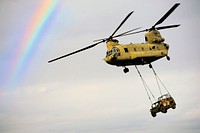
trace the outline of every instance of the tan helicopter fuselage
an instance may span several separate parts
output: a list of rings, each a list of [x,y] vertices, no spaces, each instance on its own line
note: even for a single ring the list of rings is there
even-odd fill
[[[106,55],[106,56],[104,59],[108,64],[113,65],[119,66],[138,65],[142,65],[149,64],[159,59],[168,55],[169,45],[165,43],[164,42],[164,38],[162,38],[159,31],[155,30],[150,30],[152,31],[148,31],[145,35],[145,39],[146,43],[132,44],[133,43],[127,44],[119,44],[117,40],[110,40],[106,42],[107,48],[108,49]]]

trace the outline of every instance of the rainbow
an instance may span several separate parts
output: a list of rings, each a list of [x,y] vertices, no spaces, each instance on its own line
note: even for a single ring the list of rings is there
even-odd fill
[[[27,66],[29,63],[31,59],[31,58],[37,50],[39,44],[41,40],[44,35],[46,29],[47,31],[48,27],[48,23],[50,23],[51,19],[55,13],[57,8],[59,4],[59,0],[42,0],[38,7],[31,18],[28,21],[26,30],[23,35],[20,41],[19,42],[19,46],[17,50],[17,52],[15,56],[15,61],[13,64],[13,65],[15,68],[13,73],[12,80],[17,80],[21,74],[25,71],[28,66]]]

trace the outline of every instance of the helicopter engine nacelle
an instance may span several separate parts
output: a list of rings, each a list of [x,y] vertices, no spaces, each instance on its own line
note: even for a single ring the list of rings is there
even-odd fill
[[[149,32],[145,34],[145,39],[146,43],[159,43],[164,42],[165,39],[163,38],[162,37],[159,31],[157,30],[150,30]]]
[[[109,51],[114,47],[117,45],[119,45],[119,41],[114,39],[107,41],[106,43],[108,51]]]

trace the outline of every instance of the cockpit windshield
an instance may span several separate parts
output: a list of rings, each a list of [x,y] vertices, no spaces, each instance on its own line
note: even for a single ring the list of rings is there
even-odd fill
[[[106,56],[109,56],[115,53],[118,53],[119,51],[119,49],[115,48],[114,48],[109,51],[107,51]]]

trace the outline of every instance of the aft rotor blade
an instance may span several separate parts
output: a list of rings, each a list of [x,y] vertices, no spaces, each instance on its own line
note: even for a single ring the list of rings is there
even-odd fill
[[[142,28],[143,27],[140,27],[133,29],[122,33],[112,37],[112,38],[116,38],[122,36],[131,32]],[[109,38],[106,38],[102,39],[95,40],[92,42],[101,41],[105,41]]]
[[[83,48],[73,52],[59,57],[51,60],[47,62],[50,63],[55,61],[69,56],[80,52],[91,48],[103,42],[104,41],[99,41],[101,42],[98,42]]]
[[[135,32],[124,34],[119,37],[131,35],[143,32],[144,32],[148,31],[146,30],[147,29]]]
[[[181,25],[179,24],[177,25],[170,25],[166,26],[156,27],[157,30],[159,30],[171,28],[179,27]]]
[[[140,27],[133,29],[122,33],[112,37],[112,38],[116,38],[127,34],[134,31],[142,28],[143,27]]]
[[[160,24],[173,12],[180,4],[181,3],[176,3],[163,17],[152,27],[154,27],[159,24]]]
[[[171,28],[179,27],[181,25],[179,24],[177,25],[170,25],[166,26],[156,27],[157,30],[161,30]],[[124,34],[123,34],[119,36],[116,37],[119,37],[124,36],[131,35],[139,33],[148,31],[150,29],[146,29],[144,30],[143,30],[135,32]],[[114,37],[115,37],[115,36],[114,35]]]
[[[111,39],[114,35],[121,27],[130,16],[134,11],[133,11],[129,13],[126,17],[117,28],[110,37]]]

